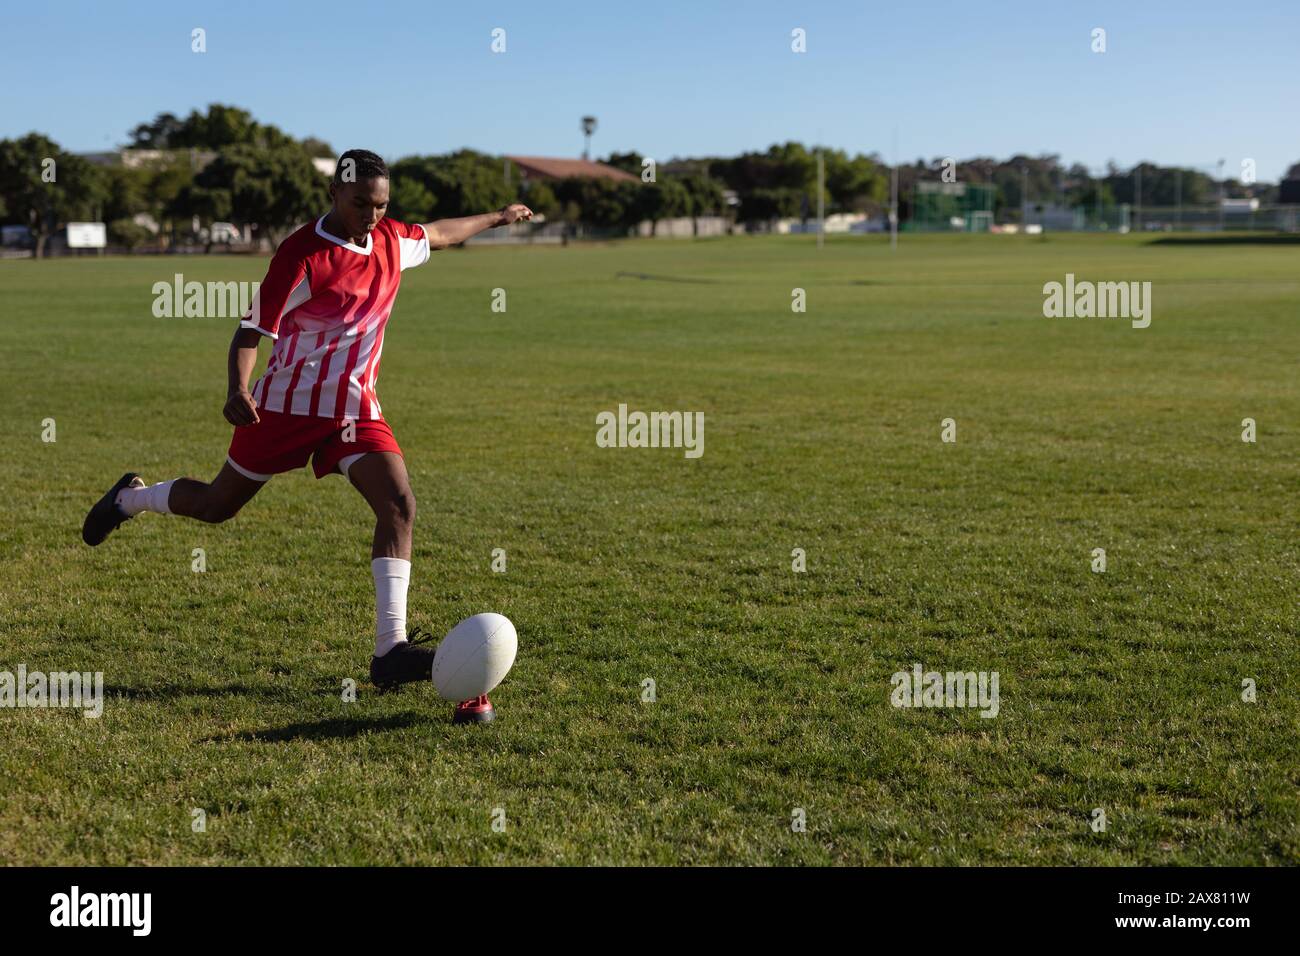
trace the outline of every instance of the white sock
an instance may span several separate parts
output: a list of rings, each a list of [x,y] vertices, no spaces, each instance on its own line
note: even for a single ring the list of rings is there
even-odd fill
[[[116,503],[126,514],[133,516],[145,511],[170,515],[169,498],[170,491],[175,479],[141,488],[126,488],[119,492],[116,498]]]
[[[410,560],[386,557],[372,559],[372,570],[376,591],[376,640],[375,657],[382,657],[397,645],[406,642],[406,608],[411,566]]]

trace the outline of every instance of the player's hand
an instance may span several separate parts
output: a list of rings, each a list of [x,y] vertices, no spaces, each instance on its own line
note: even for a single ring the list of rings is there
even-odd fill
[[[223,411],[225,419],[237,427],[247,426],[260,421],[256,408],[256,403],[247,389],[242,389],[229,395]]]
[[[508,225],[521,220],[531,220],[533,213],[525,204],[514,203],[503,207],[501,211],[501,225]]]

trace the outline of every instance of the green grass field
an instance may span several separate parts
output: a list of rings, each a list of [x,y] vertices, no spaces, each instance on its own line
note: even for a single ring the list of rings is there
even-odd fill
[[[78,538],[84,511],[124,472],[210,479],[223,462],[231,431],[221,417],[231,320],[153,318],[154,281],[261,280],[267,260],[216,256],[0,263],[5,418],[0,535],[0,670],[102,670],[108,691],[100,720],[66,710],[0,710],[0,862],[22,864],[1292,864],[1300,862],[1300,470],[1300,245],[1153,245],[1137,237],[904,237],[896,253],[881,239],[764,238],[448,251],[407,275],[389,329],[379,390],[419,497],[410,620],[440,634],[469,613],[496,609],[516,621],[521,649],[490,726],[455,728],[429,686],[378,697],[366,682],[373,627],[369,508],[343,479],[299,472],[276,479],[234,520],[219,526],[144,514],[92,551]],[[1153,323],[1042,317],[1042,284],[1070,272],[1082,279],[1152,281]],[[929,670],[998,671],[1001,713],[891,707],[890,675],[917,662]],[[705,451],[597,448],[595,416],[618,407],[705,412]],[[807,290],[807,313],[791,313],[792,288]],[[508,572],[491,572],[492,549],[506,549]],[[940,441],[942,419],[956,420],[957,443]],[[806,549],[807,573],[792,572],[792,548]],[[496,287],[507,289],[507,313],[489,309]],[[1240,440],[1245,417],[1257,420],[1258,442]],[[1106,549],[1107,571],[1092,573],[1092,549]],[[357,702],[342,701],[344,679],[358,680]],[[207,832],[192,832],[192,809],[206,811]],[[192,571],[192,549],[205,549],[207,572]],[[44,419],[55,418],[57,442],[41,441]]]

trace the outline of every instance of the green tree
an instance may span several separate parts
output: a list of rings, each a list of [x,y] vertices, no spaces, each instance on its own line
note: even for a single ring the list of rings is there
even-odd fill
[[[738,217],[742,222],[752,223],[777,218],[812,215],[816,208],[817,163],[815,154],[800,143],[773,144],[765,153],[750,152],[733,158],[711,160],[708,173],[736,192],[740,202]]]
[[[689,214],[693,221],[693,234],[698,235],[699,231],[698,219],[702,216],[713,216],[722,215],[726,209],[724,190],[721,183],[706,175],[690,174],[678,179],[687,193]]]
[[[141,247],[153,237],[150,231],[130,218],[119,218],[108,222],[107,229],[109,239],[116,245],[124,246],[133,251]]]
[[[552,187],[557,200],[565,211],[565,220],[580,221],[596,226],[629,228],[640,219],[639,192],[644,184],[637,182],[619,181],[590,177],[570,177],[553,182]]]
[[[249,111],[236,107],[214,103],[209,105],[205,114],[194,110],[183,121],[171,113],[160,113],[153,122],[138,125],[130,132],[132,148],[171,149],[189,148],[216,149],[237,145],[252,145],[270,148],[288,145],[294,142],[293,138],[276,127],[257,122]],[[326,144],[319,140],[308,139],[309,149],[318,149]],[[311,152],[310,155],[332,155],[332,152]]]
[[[148,184],[145,193],[147,201],[146,211],[163,227],[163,239],[176,231],[175,209],[182,190],[191,185],[195,174],[189,158],[185,156],[167,155],[145,166]]]
[[[329,143],[314,137],[309,136],[301,141],[302,147],[307,151],[309,155],[315,158],[336,158],[338,154],[333,149]]]
[[[164,112],[158,114],[152,122],[140,124],[130,131],[131,148],[144,149],[165,149],[173,147],[173,139],[179,137],[184,123],[172,113]]]
[[[543,180],[536,180],[527,182],[526,189],[522,195],[522,199],[535,214],[548,220],[560,217],[562,212],[561,205],[554,191],[549,183]]]
[[[800,190],[789,188],[758,188],[742,197],[738,218],[741,222],[754,223],[783,218],[791,218],[800,215],[805,205],[806,194]]]
[[[652,225],[652,235],[657,234],[657,227],[659,220],[691,215],[693,208],[692,195],[679,179],[665,178],[653,183],[639,184],[629,205],[629,210],[637,221],[650,221]]]
[[[409,175],[399,176],[394,173],[391,177],[389,215],[396,219],[406,222],[427,222],[432,220],[435,200],[433,195],[420,180]]]
[[[148,169],[121,166],[110,166],[102,169],[106,195],[102,216],[104,220],[110,222],[120,219],[130,219],[136,215],[147,211],[149,204],[148,193],[150,174]]]
[[[0,140],[0,195],[8,217],[16,219],[30,228],[35,241],[35,256],[43,257],[48,239],[60,224],[68,221],[97,218],[108,194],[103,172],[79,157],[64,151],[46,136],[33,132],[16,140]]]
[[[1104,181],[1117,202],[1135,204],[1137,200],[1137,173],[1141,172],[1141,201],[1143,207],[1173,207],[1179,203],[1193,205],[1211,202],[1217,197],[1217,185],[1211,176],[1196,170],[1160,167],[1154,164],[1143,162],[1124,173],[1112,167]]]
[[[640,178],[642,171],[643,156],[636,151],[624,153],[612,153],[604,160],[604,164],[630,173]]]
[[[437,218],[450,218],[475,214],[498,209],[517,198],[517,177],[513,175],[507,184],[503,159],[469,150],[461,150],[448,155],[407,157],[391,165],[390,172],[394,181],[410,179],[421,184],[434,200],[432,215]]]
[[[220,150],[216,158],[196,176],[192,185],[182,190],[172,210],[182,215],[195,215],[212,220],[227,220],[253,226],[258,238],[269,238],[275,244],[297,226],[319,214],[328,204],[326,182],[312,164],[309,156],[298,144],[270,147],[235,145]]]
[[[870,212],[879,209],[888,199],[889,185],[887,171],[871,157],[860,155],[849,157],[843,150],[824,150],[825,186],[831,210],[839,212]]]

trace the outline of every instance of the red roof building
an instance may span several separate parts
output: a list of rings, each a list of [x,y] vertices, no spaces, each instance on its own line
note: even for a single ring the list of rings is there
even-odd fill
[[[631,181],[640,182],[639,177],[618,168],[590,160],[509,155],[505,157],[517,166],[525,179],[560,179],[572,177],[587,177],[620,181]]]

